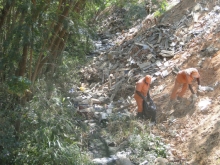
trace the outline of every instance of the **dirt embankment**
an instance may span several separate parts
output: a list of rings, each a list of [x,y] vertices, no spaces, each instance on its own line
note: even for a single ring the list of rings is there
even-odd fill
[[[178,22],[182,16],[193,9],[195,9],[198,4],[203,7],[203,11],[201,11],[197,19],[187,30],[190,31],[198,31],[205,34],[199,35],[188,43],[189,47],[182,53],[189,53],[192,55],[179,67],[182,69],[193,67],[197,68],[201,76],[201,85],[214,87],[214,91],[202,93],[198,93],[198,100],[192,108],[187,101],[191,95],[189,90],[185,96],[185,102],[175,107],[171,117],[170,115],[166,116],[170,119],[170,123],[166,121],[163,123],[168,131],[172,130],[177,132],[179,136],[175,136],[173,137],[164,132],[159,129],[155,129],[155,132],[165,137],[169,143],[176,147],[175,155],[179,155],[183,160],[187,160],[188,164],[193,165],[215,165],[220,164],[220,109],[220,93],[219,95],[220,87],[220,45],[219,38],[220,36],[219,25],[211,22],[219,22],[218,11],[216,11],[216,15],[210,16],[214,13],[210,12],[214,9],[219,8],[217,1],[211,1],[208,3],[204,1],[193,1],[187,0],[182,1],[173,8],[163,17],[162,21],[172,24]],[[155,99],[158,103],[161,115],[162,116],[170,112],[164,107],[168,101],[167,96],[165,100],[164,97],[170,94],[175,79],[175,75],[169,75],[162,83],[162,81],[157,85],[166,84],[167,88]],[[198,84],[195,81],[193,84],[195,91]],[[210,23],[209,28],[206,29],[208,20]],[[207,108],[203,107],[209,103],[210,103]],[[194,12],[194,16],[198,13]]]

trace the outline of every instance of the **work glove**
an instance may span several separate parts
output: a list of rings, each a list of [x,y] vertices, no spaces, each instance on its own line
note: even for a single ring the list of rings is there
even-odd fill
[[[192,97],[192,102],[194,103],[197,99],[197,95],[195,94],[193,94]]]

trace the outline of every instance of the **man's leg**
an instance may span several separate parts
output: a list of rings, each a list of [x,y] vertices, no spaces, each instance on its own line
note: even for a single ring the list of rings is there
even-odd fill
[[[139,98],[135,98],[138,108],[137,118],[143,118],[143,99]]]
[[[168,110],[172,109],[173,105],[174,104],[176,100],[177,92],[181,84],[176,81],[175,80],[175,84],[172,91],[170,98],[170,100],[167,107]]]
[[[182,98],[188,88],[188,84],[184,83],[186,84],[183,84],[182,89],[178,94],[179,97]]]
[[[170,100],[175,100],[177,95],[178,88],[179,88],[181,84],[176,81],[175,80],[175,84],[172,91],[171,95]]]

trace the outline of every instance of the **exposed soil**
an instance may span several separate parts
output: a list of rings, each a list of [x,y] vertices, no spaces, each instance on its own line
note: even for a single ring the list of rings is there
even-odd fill
[[[172,110],[165,109],[167,104],[168,104],[169,98],[175,78],[175,75],[171,75],[166,78],[164,82],[159,83],[164,83],[168,86],[161,94],[154,99],[157,104],[158,110],[158,117],[161,123],[163,123],[166,128],[165,130],[169,130],[171,128],[176,130],[181,136],[180,138],[168,136],[166,136],[166,132],[161,131],[155,128],[155,134],[157,131],[158,134],[163,136],[167,139],[167,143],[169,143],[181,153],[173,153],[179,155],[180,158],[184,160],[189,160],[189,164],[196,164],[213,165],[220,164],[220,148],[219,144],[220,138],[219,133],[220,127],[220,123],[219,119],[220,115],[220,93],[219,95],[220,86],[218,85],[216,86],[214,91],[212,92],[203,93],[202,95],[198,95],[198,100],[193,108],[189,101],[190,95],[189,89],[184,97],[186,97],[181,104],[176,104]],[[205,60],[202,66],[199,70],[201,77],[201,84],[207,86],[219,83],[220,72],[220,68],[215,66],[219,66],[220,62],[220,55],[218,51],[215,56],[209,59]],[[212,102],[210,106],[206,112],[201,111],[198,106],[199,101],[208,98],[212,100]],[[197,64],[201,57],[196,55],[192,56],[190,61],[184,64],[181,69],[192,67],[196,67]],[[172,115],[178,120],[172,123],[162,122],[170,117],[169,113],[171,113],[166,111],[173,111]],[[193,81],[193,86],[196,87],[197,83]]]
[[[154,131],[161,135],[179,152],[173,153],[175,155],[179,155],[180,158],[187,161],[190,165],[215,165],[220,164],[220,119],[219,121],[220,113],[220,96],[219,92],[220,88],[219,81],[220,83],[220,51],[216,52],[216,53],[203,56],[203,50],[208,47],[212,46],[219,49],[220,45],[219,40],[220,34],[219,32],[214,34],[210,33],[206,38],[206,40],[198,41],[194,48],[198,49],[190,49],[189,52],[193,55],[181,66],[180,70],[185,68],[194,67],[198,68],[201,78],[201,85],[207,86],[211,86],[215,85],[214,91],[198,94],[198,99],[194,106],[191,105],[189,100],[190,96],[190,91],[186,92],[185,98],[181,104],[175,104],[172,115],[177,119],[172,123],[164,122],[164,125],[167,129],[174,128],[182,137],[176,137],[166,136],[166,132],[161,131],[157,126]],[[163,124],[163,120],[170,117],[168,110],[166,108],[175,79],[175,75],[170,75],[157,84],[159,85],[165,84],[167,87],[161,93],[161,94],[154,98],[158,108],[159,113],[158,117]],[[167,13],[161,21],[166,22],[173,23],[178,20],[181,15],[185,13],[187,9],[194,7],[196,3],[201,1],[184,0],[178,4]],[[199,102],[200,101],[207,98],[211,99],[211,104],[206,112],[202,112],[198,106]],[[210,9],[214,6],[214,1],[211,3],[207,3],[207,7]],[[194,89],[197,89],[197,81],[193,82]],[[203,58],[203,62],[199,65],[198,65],[202,58]]]

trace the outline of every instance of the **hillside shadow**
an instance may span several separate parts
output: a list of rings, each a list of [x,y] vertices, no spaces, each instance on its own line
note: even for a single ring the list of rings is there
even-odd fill
[[[190,103],[187,99],[184,103],[184,100],[183,103],[178,104],[174,105],[174,109],[173,116],[177,118],[181,118],[187,116],[187,115],[192,116],[194,113],[196,109],[196,107],[194,103]],[[187,101],[187,105],[186,103]]]
[[[196,151],[196,156],[194,161],[193,159],[192,165],[195,165],[199,163],[199,164],[204,165],[209,164],[208,160],[209,156],[213,150],[217,146],[219,146],[220,142],[220,131],[219,133],[220,127],[220,121],[217,121],[212,128],[214,129],[208,133],[203,135],[199,135],[204,137],[201,138],[206,140],[204,142],[200,144],[197,140],[197,138],[192,138],[192,139],[189,143],[188,148],[190,153],[191,152]],[[216,158],[216,164],[218,163]]]

